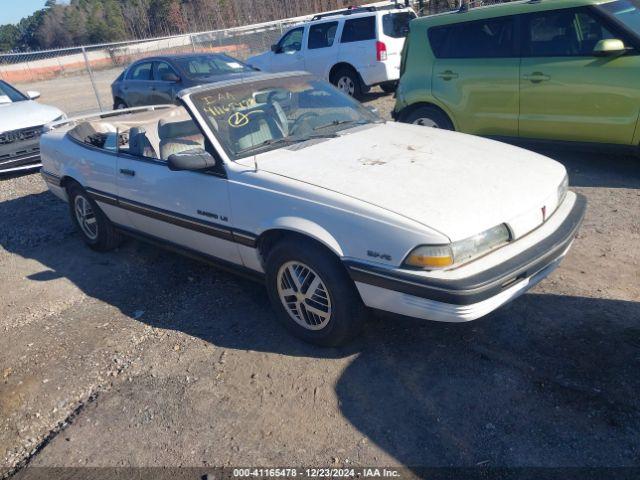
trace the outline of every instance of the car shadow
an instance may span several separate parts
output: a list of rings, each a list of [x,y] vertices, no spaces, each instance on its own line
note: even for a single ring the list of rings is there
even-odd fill
[[[133,319],[155,327],[179,331],[219,347],[312,358],[355,357],[336,382],[338,404],[344,417],[370,440],[401,463],[408,466],[539,465],[636,465],[640,463],[640,375],[640,303],[636,302],[530,293],[483,319],[466,324],[446,324],[409,319],[391,315],[372,315],[363,336],[347,347],[335,349],[318,348],[294,339],[276,321],[263,286],[133,239],[109,254],[98,254],[85,247],[71,225],[66,206],[47,191],[0,203],[0,245],[10,253],[42,263],[43,270],[27,276],[30,281],[47,282],[65,277],[87,295],[115,307]]]
[[[366,331],[361,353],[339,379],[336,389],[343,414],[361,432],[404,465],[439,467],[454,466],[640,466],[640,375],[640,303],[624,301],[530,293],[479,321],[462,324],[444,324],[391,317],[373,322]]]

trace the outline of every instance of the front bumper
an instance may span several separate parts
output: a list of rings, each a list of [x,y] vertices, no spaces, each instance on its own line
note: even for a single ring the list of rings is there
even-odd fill
[[[568,250],[577,232],[586,211],[586,198],[576,194],[576,199],[569,213],[559,226],[549,235],[529,248],[503,262],[467,277],[454,279],[424,277],[407,270],[396,270],[348,261],[344,262],[366,305],[370,307],[419,318],[446,321],[469,321],[485,315],[525,292],[550,274],[558,265]]]

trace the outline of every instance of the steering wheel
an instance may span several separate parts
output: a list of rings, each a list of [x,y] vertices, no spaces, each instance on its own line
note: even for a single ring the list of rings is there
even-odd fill
[[[295,134],[300,127],[306,122],[311,119],[319,116],[319,114],[315,112],[305,112],[296,119],[293,124],[290,128],[290,134]]]

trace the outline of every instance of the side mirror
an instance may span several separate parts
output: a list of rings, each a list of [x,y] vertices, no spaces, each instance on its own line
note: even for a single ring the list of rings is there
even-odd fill
[[[181,80],[179,76],[178,76],[174,73],[166,73],[161,76],[161,80],[167,82],[177,83]]]
[[[598,42],[595,46],[593,52],[593,56],[609,56],[620,55],[626,52],[626,48],[624,44],[621,40],[617,39],[603,39]]]
[[[279,54],[277,53],[282,53],[283,50],[282,49],[278,44],[275,44],[271,46],[271,51],[274,53]]]
[[[34,100],[40,98],[41,95],[40,92],[36,91],[27,91],[26,93],[29,99]]]
[[[172,154],[168,158],[168,165],[170,170],[175,171],[193,171],[204,170],[215,166],[216,162],[212,155],[200,148],[196,148]]]

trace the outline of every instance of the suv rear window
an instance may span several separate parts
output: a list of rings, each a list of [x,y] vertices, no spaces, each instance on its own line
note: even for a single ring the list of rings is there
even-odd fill
[[[429,39],[434,55],[438,58],[500,58],[516,56],[514,36],[514,17],[501,17],[497,18],[430,28],[428,32]]]
[[[375,29],[375,16],[369,16],[346,20],[345,22],[341,38],[341,43],[345,43],[369,40],[373,40],[376,38]]]
[[[394,13],[386,14],[382,16],[383,31],[384,35],[394,38],[401,38],[407,36],[409,29],[409,22],[417,17],[414,12],[400,12],[398,13]]]

